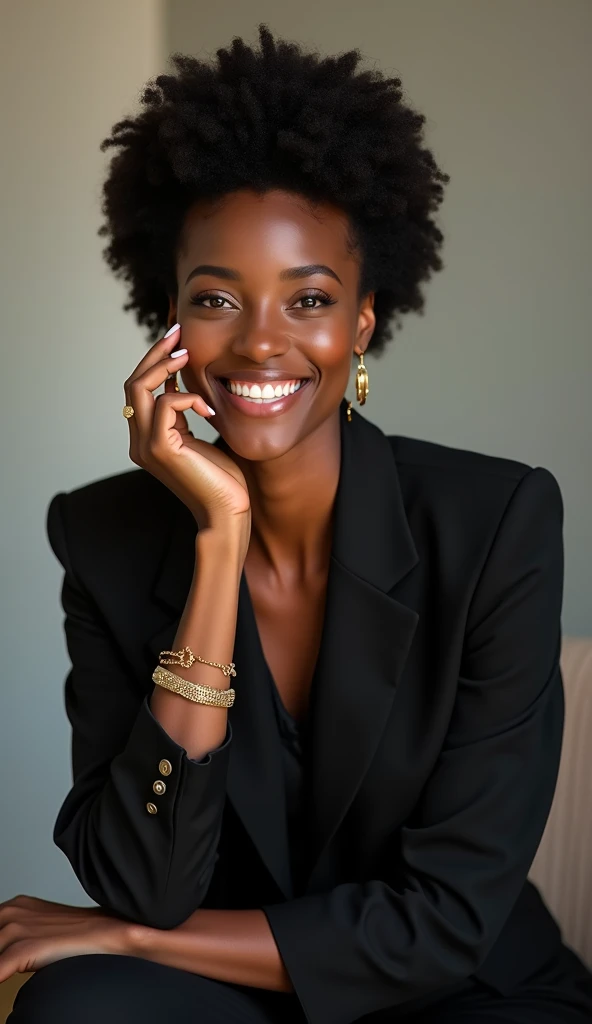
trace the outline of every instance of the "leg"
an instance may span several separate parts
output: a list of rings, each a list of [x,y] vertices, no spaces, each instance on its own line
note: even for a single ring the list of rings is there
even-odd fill
[[[277,1024],[301,1024],[305,1019],[295,995],[230,985],[136,957],[102,954],[93,954],[68,958],[47,966],[34,974],[18,992],[6,1024],[134,1024],[138,1020],[144,1024]]]

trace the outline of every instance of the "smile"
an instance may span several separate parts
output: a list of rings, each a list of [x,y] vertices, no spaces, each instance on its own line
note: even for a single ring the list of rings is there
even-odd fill
[[[227,401],[233,406],[246,414],[255,416],[280,414],[294,403],[310,382],[311,378],[295,378],[277,379],[270,382],[253,383],[248,381],[232,380],[223,377],[214,379],[218,389]]]

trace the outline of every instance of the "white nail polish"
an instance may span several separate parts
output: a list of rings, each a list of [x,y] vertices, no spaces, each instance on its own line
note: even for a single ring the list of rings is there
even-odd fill
[[[215,415],[215,410],[213,409],[208,405],[206,405],[206,406],[208,410],[211,415]]]
[[[166,333],[163,338],[167,338],[171,335],[180,327],[180,323],[173,325]]]
[[[187,350],[187,349],[183,348],[173,352],[170,355],[171,358],[176,358],[186,354]]]

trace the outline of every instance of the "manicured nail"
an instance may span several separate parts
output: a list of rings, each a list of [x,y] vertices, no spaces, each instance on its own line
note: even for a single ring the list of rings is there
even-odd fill
[[[167,338],[171,335],[180,327],[180,323],[177,323],[171,327],[166,333],[163,338]]]
[[[179,357],[187,353],[187,349],[183,348],[175,351],[170,354],[170,357],[173,358]]]
[[[211,415],[215,415],[215,410],[210,407],[210,406],[206,404],[206,406],[210,414]]]

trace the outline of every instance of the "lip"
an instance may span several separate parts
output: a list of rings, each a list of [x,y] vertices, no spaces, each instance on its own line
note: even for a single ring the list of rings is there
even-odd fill
[[[294,403],[298,401],[301,394],[307,390],[312,378],[299,378],[305,381],[298,390],[291,394],[279,397],[274,401],[260,403],[247,401],[241,396],[234,394],[228,390],[220,378],[214,377],[214,386],[223,399],[229,402],[229,404],[247,416],[258,418],[278,415],[289,409]],[[251,381],[256,384],[260,380],[280,380],[291,379],[276,375],[275,377],[259,378]],[[248,377],[238,375],[225,377],[225,379],[232,379],[250,381]],[[276,371],[267,371],[271,373]]]

